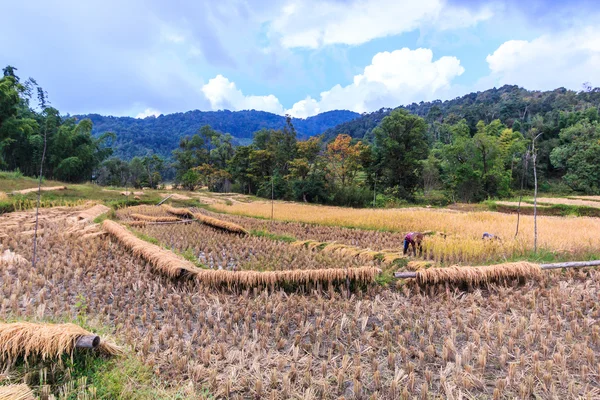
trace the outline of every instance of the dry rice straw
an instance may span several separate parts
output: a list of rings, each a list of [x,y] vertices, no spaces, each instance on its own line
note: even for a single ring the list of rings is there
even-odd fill
[[[231,222],[225,221],[199,213],[192,213],[189,209],[176,208],[163,204],[162,206],[167,212],[181,217],[194,218],[203,223],[210,226],[228,231],[233,233],[248,234],[248,231],[239,225]]]
[[[34,394],[30,388],[25,384],[17,384],[11,385],[0,386],[0,400],[35,400]]]
[[[537,279],[541,277],[541,267],[537,264],[526,262],[509,263],[485,266],[477,266],[473,267],[463,266],[453,266],[445,268],[437,268],[421,269],[416,272],[416,279],[419,285],[427,284],[448,283],[464,283],[476,285],[504,279],[525,278],[532,279]]]
[[[133,213],[132,215],[131,213],[131,218],[142,221],[151,222],[175,222],[180,221],[180,219],[176,217],[160,216],[160,217],[144,215],[144,214]]]
[[[43,360],[58,357],[63,354],[72,354],[77,340],[83,336],[94,335],[77,325],[69,323],[63,324],[42,324],[26,322],[18,322],[16,323],[0,323],[0,359],[10,362],[21,356],[26,359],[30,357],[41,357]],[[117,346],[111,343],[101,341],[98,349],[104,354],[113,356],[122,354],[122,350]]]

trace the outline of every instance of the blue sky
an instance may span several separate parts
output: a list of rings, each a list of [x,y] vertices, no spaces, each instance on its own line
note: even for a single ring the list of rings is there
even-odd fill
[[[32,0],[25,2],[10,2],[2,6],[3,21],[0,25],[0,65],[15,65],[21,78],[34,77],[49,93],[52,104],[64,113],[96,113],[139,117],[192,110],[255,109],[303,117],[339,108],[363,112],[415,102],[451,98],[505,84],[515,84],[531,89],[546,90],[561,87],[580,90],[584,81],[600,87],[600,8],[595,0],[558,1],[554,0],[503,0],[487,2],[463,0],[286,0],[195,0],[101,0]]]

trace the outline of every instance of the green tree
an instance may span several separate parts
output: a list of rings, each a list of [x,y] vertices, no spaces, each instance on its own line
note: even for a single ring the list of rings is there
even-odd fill
[[[396,196],[404,198],[411,198],[421,183],[421,166],[420,161],[427,158],[429,151],[425,135],[427,130],[427,124],[422,118],[410,114],[404,109],[393,110],[390,115],[384,118],[379,126],[373,131],[375,136],[374,147],[374,173],[385,188],[389,188]]]
[[[570,127],[563,129],[560,134],[560,139],[563,144],[553,150],[550,157],[552,163],[555,167],[565,171],[564,180],[572,189],[584,192],[590,194],[600,194],[600,126],[598,122],[591,122],[587,120],[583,120]]]

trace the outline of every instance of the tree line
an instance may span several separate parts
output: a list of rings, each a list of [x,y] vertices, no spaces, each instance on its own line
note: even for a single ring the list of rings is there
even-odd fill
[[[537,118],[530,122],[527,130],[522,132],[517,121],[510,127],[497,118],[488,123],[479,120],[473,133],[466,119],[455,121],[428,121],[403,109],[396,109],[389,113],[372,132],[372,141],[358,140],[341,133],[332,140],[326,142],[323,135],[299,141],[290,117],[282,129],[263,129],[255,132],[252,143],[246,146],[233,146],[231,135],[221,133],[208,126],[201,127],[197,134],[182,139],[173,154],[172,171],[174,185],[187,190],[195,190],[204,186],[213,191],[233,191],[268,198],[362,207],[371,205],[382,206],[418,201],[437,204],[459,201],[474,202],[496,197],[506,197],[533,184],[532,173],[533,141],[544,129],[544,119]],[[600,194],[600,127],[597,107],[590,107],[580,111],[561,112],[558,121],[560,128],[558,138],[547,157],[539,157],[545,147],[537,143],[535,156],[540,161],[538,168],[548,174],[551,167],[557,185],[588,194]],[[107,177],[106,184],[122,185],[143,185],[148,183],[133,179],[136,170],[144,173],[144,161],[135,157],[129,164],[129,173],[113,172],[126,170],[128,164],[115,158],[104,162],[102,175]],[[154,183],[160,181],[160,166],[165,166],[161,158],[154,171]],[[544,158],[548,158],[549,165],[544,164]]]
[[[23,83],[16,74],[16,68],[7,66],[0,81],[0,168],[20,171],[33,177],[39,174],[41,155],[46,140],[47,154],[43,168],[45,177],[71,182],[94,180],[103,185],[145,187],[157,188],[166,181],[189,191],[205,186],[214,191],[232,191],[270,198],[349,206],[390,205],[417,201],[440,204],[456,201],[479,201],[496,197],[507,197],[520,189],[532,187],[533,138],[537,138],[535,156],[542,190],[570,190],[588,194],[600,194],[600,133],[598,112],[600,89],[588,87],[579,93],[560,89],[550,92],[532,92],[510,86],[469,95],[447,102],[428,102],[396,109],[381,110],[340,126],[377,124],[360,137],[354,132],[331,135],[331,131],[305,139],[298,135],[292,118],[286,117],[281,129],[265,128],[257,130],[248,145],[237,145],[234,137],[205,124],[194,134],[183,137],[169,158],[149,151],[145,155],[126,160],[111,156],[115,137],[113,133],[93,134],[92,120],[62,116],[48,101],[46,92],[31,78]]]
[[[57,109],[51,106],[46,92],[31,78],[23,83],[16,73],[17,69],[11,66],[3,68],[3,74],[0,80],[0,169],[9,170],[19,170],[30,177],[39,175],[42,153],[46,147],[43,170],[45,177],[68,182],[83,182],[92,179],[94,172],[112,153],[110,145],[115,136],[111,133],[106,133],[96,137],[92,135],[92,122],[88,119],[79,120],[62,117]]]

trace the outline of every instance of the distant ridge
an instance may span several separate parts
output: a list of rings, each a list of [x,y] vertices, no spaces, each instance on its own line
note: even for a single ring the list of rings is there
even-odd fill
[[[128,117],[103,116],[98,114],[77,115],[77,119],[90,118],[93,123],[93,133],[98,134],[109,131],[117,133],[117,139],[114,145],[115,155],[127,159],[137,156],[142,156],[152,152],[168,157],[178,146],[181,138],[196,133],[203,125],[209,125],[214,129],[225,133],[229,133],[235,138],[237,143],[247,143],[252,137],[253,133],[263,128],[272,129],[281,129],[285,123],[285,117],[268,112],[252,110],[242,111],[202,111],[196,110],[183,113],[177,113],[139,119]],[[320,134],[333,127],[361,116],[357,113],[344,110],[337,110],[322,113],[306,119],[293,118],[292,122],[299,136],[304,138]]]

